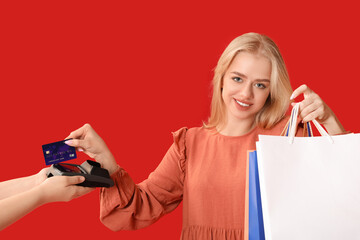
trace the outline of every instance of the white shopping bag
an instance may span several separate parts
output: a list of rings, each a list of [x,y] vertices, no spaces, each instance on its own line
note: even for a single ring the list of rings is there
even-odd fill
[[[307,137],[294,137],[295,131],[291,130],[290,137],[280,136],[268,136],[260,135],[257,145],[259,176],[265,234],[266,240],[294,240],[299,239],[303,240],[318,239],[334,240],[345,239],[360,239],[360,134],[352,134],[335,136]],[[295,120],[298,109],[298,104],[295,108]],[[326,134],[323,129],[318,129],[321,133]]]

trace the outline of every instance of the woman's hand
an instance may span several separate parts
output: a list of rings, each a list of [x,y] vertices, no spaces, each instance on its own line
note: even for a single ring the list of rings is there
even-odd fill
[[[0,215],[0,231],[43,204],[60,201],[69,201],[75,198],[83,195],[93,190],[93,188],[88,188],[73,185],[83,182],[86,178],[78,176],[55,176],[45,180],[39,185],[29,189],[30,188],[12,195],[4,199],[0,200],[0,208],[2,211]],[[23,182],[29,178],[21,178],[23,179],[16,182],[19,183]]]
[[[102,165],[102,167],[108,170],[110,175],[117,170],[118,166],[112,154],[102,139],[94,130],[89,124],[85,124],[85,125],[78,129],[72,132],[66,139],[72,138],[73,139],[65,142],[65,143],[71,146],[76,147],[78,151],[81,151],[85,153],[90,157],[94,159]]]
[[[299,110],[300,112],[299,117],[305,122],[309,122],[313,120],[317,120],[320,123],[324,125],[327,130],[329,134],[340,134],[345,132],[344,128],[339,121],[334,113],[320,97],[306,85],[302,85],[296,89],[289,100],[293,100],[301,94],[305,95],[304,96],[304,100],[300,102]],[[292,106],[296,105],[292,102]]]
[[[37,187],[39,191],[40,197],[42,204],[53,202],[65,201],[66,202],[78,197],[82,196],[94,190],[95,188],[84,187],[74,185],[84,181],[86,179],[82,176],[55,176],[48,178],[44,181]]]

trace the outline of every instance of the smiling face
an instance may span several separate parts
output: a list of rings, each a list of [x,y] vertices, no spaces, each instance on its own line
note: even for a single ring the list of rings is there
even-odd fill
[[[270,60],[261,55],[247,52],[240,52],[235,57],[226,72],[223,78],[223,83],[222,98],[226,107],[227,117],[228,123],[236,123],[240,121],[247,121],[248,124],[254,122],[256,114],[262,109],[269,95],[270,91],[271,64]]]

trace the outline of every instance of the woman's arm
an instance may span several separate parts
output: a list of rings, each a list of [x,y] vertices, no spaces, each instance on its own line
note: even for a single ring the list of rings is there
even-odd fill
[[[311,121],[315,119],[324,126],[330,135],[334,135],[339,134],[346,133],[344,128],[338,119],[335,114],[321,98],[313,91],[306,85],[302,85],[296,89],[289,100],[293,100],[301,94],[305,95],[304,96],[304,100],[300,102],[300,112],[299,117],[305,122]],[[293,106],[296,103],[292,103]]]
[[[2,182],[0,182],[0,200],[4,199],[31,189],[36,186],[37,186],[43,182],[47,178],[46,175],[48,168],[44,168],[38,173],[30,176],[19,178],[14,179]]]
[[[128,173],[121,169],[112,176],[116,185],[111,188],[102,188],[100,194],[100,219],[104,225],[114,231],[125,230],[134,230],[143,228],[152,224],[168,213],[172,211],[179,205],[183,198],[184,170],[184,166],[182,161],[184,159],[175,142],[170,148],[157,168],[150,174],[148,178],[139,184],[134,184]]]
[[[148,226],[155,222],[161,217],[175,209],[182,200],[183,195],[185,151],[185,136],[187,129],[183,128],[174,134],[174,143],[170,148],[156,170],[149,175],[148,179],[139,184],[135,184],[127,172],[118,166],[113,156],[104,142],[89,124],[85,124],[84,126],[72,132],[68,138],[73,138],[68,144],[82,150],[89,156],[100,162],[103,167],[108,169],[115,184],[112,188],[101,188],[100,195],[100,220],[109,228],[114,231],[123,230],[134,230]]]
[[[86,178],[77,176],[73,177],[57,176],[45,180],[42,184],[39,185],[21,193],[15,194],[7,198],[0,200],[0,207],[1,211],[0,218],[0,231],[38,207],[44,204],[52,202],[61,201],[69,201],[74,198],[81,196],[93,190],[92,188],[87,188],[73,185],[83,182]],[[20,181],[26,180],[28,178],[24,178]],[[19,182],[15,181],[16,185]]]

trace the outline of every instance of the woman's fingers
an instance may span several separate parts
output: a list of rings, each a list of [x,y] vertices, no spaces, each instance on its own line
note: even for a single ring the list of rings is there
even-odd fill
[[[313,120],[318,119],[318,118],[322,113],[320,109],[319,108],[310,113],[306,115],[303,119],[304,122],[309,122]]]
[[[309,98],[305,99],[300,103],[300,110],[299,108],[300,115],[299,113],[300,118],[304,120],[308,115],[317,110],[322,110],[322,102],[317,99]],[[312,120],[313,120],[318,117],[317,115],[315,118],[311,119]]]
[[[76,139],[80,138],[80,139],[84,137],[89,129],[91,129],[91,128],[90,124],[87,123],[83,125],[83,126],[76,130],[70,133],[70,135],[64,139],[71,139],[69,138],[75,139],[76,137]]]
[[[87,123],[78,129],[74,131],[67,137],[64,139],[72,139],[65,142],[68,145],[75,147],[77,151],[84,152],[88,147],[88,145],[86,141],[84,140],[89,131],[90,130],[92,129],[90,125],[90,124]]]
[[[75,185],[85,181],[85,177],[81,176],[72,176],[66,177],[68,176],[62,176],[66,178],[66,184],[67,186],[71,185]]]
[[[85,181],[85,177],[81,176],[76,176],[72,177],[68,177],[67,180],[67,184],[68,188],[72,188],[72,192],[71,190],[68,192],[72,194],[69,196],[69,200],[79,197],[88,193],[94,190],[95,188],[86,187],[78,186],[74,186],[77,184],[81,183]]]
[[[302,85],[296,89],[295,89],[290,98],[290,100],[292,100],[296,98],[301,94],[309,94],[313,92],[307,85],[304,84]]]
[[[70,140],[65,141],[65,145],[66,144],[70,146],[75,147],[77,151],[82,152],[83,152],[89,156],[90,157],[94,159],[97,153],[92,149],[91,150],[91,146],[88,140],[72,139]]]
[[[88,147],[88,145],[86,141],[87,140],[74,139],[70,139],[72,140],[68,140],[64,142],[66,144],[73,147],[80,148],[84,149],[85,151]]]
[[[102,139],[89,124],[85,124],[85,125],[78,129],[74,131],[68,136],[69,140],[65,141],[65,143],[71,146],[76,147],[78,151],[82,151],[90,157],[93,158],[101,164],[105,168],[110,169],[114,169],[118,166],[113,156],[103,140]]]
[[[75,185],[84,181],[86,179],[82,176],[54,176],[49,178],[40,185],[44,190],[40,192],[43,194],[43,200],[45,203],[50,202],[65,201],[69,201],[92,191],[95,188],[89,188]]]
[[[304,94],[304,100],[300,102],[299,111],[299,116],[304,122],[308,122],[316,119],[317,120],[321,121],[326,119],[329,115],[328,107],[327,106],[320,97],[319,95],[318,95],[305,85],[302,85],[296,89],[293,93],[292,96],[292,100],[301,94]],[[293,107],[295,103],[292,103]]]

